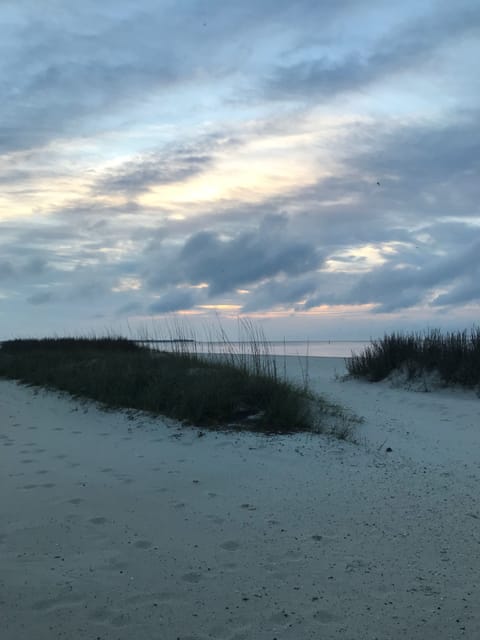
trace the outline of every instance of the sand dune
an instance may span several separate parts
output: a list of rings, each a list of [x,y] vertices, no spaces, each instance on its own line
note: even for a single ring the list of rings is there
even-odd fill
[[[0,462],[1,466],[0,577],[1,640],[99,639],[106,640],[208,640],[405,639],[480,638],[479,588],[480,510],[478,491],[480,472],[480,401],[473,393],[444,391],[417,393],[387,386],[334,379],[345,372],[342,359],[310,358],[309,371],[312,386],[366,419],[357,428],[357,445],[310,435],[265,437],[248,434],[233,435],[178,428],[176,423],[115,412],[101,412],[94,405],[0,381]],[[287,361],[291,377],[302,376],[297,358]]]

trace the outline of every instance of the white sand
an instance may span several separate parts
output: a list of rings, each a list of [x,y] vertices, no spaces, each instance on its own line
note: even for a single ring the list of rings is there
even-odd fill
[[[209,433],[199,438],[197,430],[179,430],[173,423],[104,412],[53,394],[0,381],[0,640],[177,640],[274,640],[334,639],[364,640],[480,638],[480,511],[479,500],[480,452],[480,401],[474,394],[453,392],[419,393],[353,381],[334,381],[333,374],[345,372],[342,360],[311,358],[309,374],[313,385],[366,419],[357,428],[358,446],[317,436],[271,437]],[[299,376],[298,360],[289,359],[290,375]]]

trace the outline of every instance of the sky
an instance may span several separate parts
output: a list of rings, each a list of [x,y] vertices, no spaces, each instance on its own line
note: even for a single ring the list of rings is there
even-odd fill
[[[480,304],[480,3],[476,0],[295,0],[101,0],[1,0],[0,95],[0,338],[104,332],[160,332],[166,323],[186,322],[192,328],[221,325],[230,333],[244,317],[259,325],[270,339],[370,339],[390,331],[469,328],[478,324]]]

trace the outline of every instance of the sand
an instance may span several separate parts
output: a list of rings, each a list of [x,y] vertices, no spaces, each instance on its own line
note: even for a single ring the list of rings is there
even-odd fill
[[[177,640],[296,640],[341,638],[347,640],[480,638],[480,507],[479,503],[480,451],[479,399],[473,393],[453,391],[416,392],[379,384],[334,379],[345,372],[342,359],[310,358],[309,373],[312,385],[366,420],[356,428],[357,445],[317,436],[264,437],[251,434],[224,434],[180,428],[174,422],[119,412],[102,412],[94,405],[0,381],[0,640]],[[290,358],[287,367],[292,378],[301,375],[298,359]]]

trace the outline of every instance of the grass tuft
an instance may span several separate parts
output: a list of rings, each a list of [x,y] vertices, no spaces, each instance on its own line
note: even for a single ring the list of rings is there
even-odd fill
[[[240,354],[226,347],[222,356],[198,354],[195,350],[195,340],[184,336],[168,341],[171,351],[161,351],[145,344],[148,340],[137,341],[119,337],[54,338],[15,340],[4,342],[0,351],[0,376],[29,384],[65,391],[77,397],[89,398],[111,408],[129,408],[169,416],[198,426],[216,428],[238,428],[270,433],[285,433],[318,430],[318,408],[320,404],[309,391],[277,376],[274,360],[268,357],[268,351],[262,334],[256,330],[251,336],[250,349],[243,348]],[[252,327],[247,324],[243,327],[247,331]]]
[[[371,381],[379,381],[384,379],[396,370],[406,370],[411,379],[426,373],[437,373],[445,385],[459,385],[469,388],[480,387],[480,328],[474,328],[470,332],[461,331],[442,334],[440,330],[431,330],[427,332],[406,334],[396,333],[385,335],[383,339],[373,342],[360,354],[346,360],[347,370],[351,376],[365,378]]]

